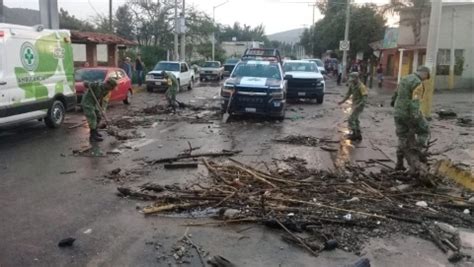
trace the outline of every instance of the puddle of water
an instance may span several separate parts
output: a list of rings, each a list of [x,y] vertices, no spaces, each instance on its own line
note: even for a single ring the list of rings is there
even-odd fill
[[[157,140],[153,139],[139,139],[141,140],[137,140],[129,141],[119,146],[119,148],[123,149],[126,148],[133,149],[143,147],[150,144],[154,143]]]

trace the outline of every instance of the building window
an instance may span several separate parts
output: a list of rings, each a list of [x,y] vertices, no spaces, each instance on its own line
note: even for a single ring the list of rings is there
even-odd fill
[[[450,49],[439,49],[438,51],[437,62],[437,67],[436,69],[437,75],[449,75],[449,69],[451,57],[450,54]],[[459,76],[462,75],[464,63],[464,50],[462,49],[455,49],[455,55],[454,74]]]
[[[455,60],[454,71],[454,75],[461,76],[463,72],[464,66],[464,50],[462,49],[456,49],[455,52]]]
[[[450,55],[450,49],[440,49],[438,50],[437,61],[436,74],[439,75],[449,75]]]

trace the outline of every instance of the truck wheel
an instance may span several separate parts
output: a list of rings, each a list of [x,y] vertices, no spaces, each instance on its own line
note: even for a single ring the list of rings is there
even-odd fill
[[[179,78],[177,81],[178,82],[177,87],[177,91],[180,92],[181,90],[181,86]]]
[[[44,120],[45,124],[50,128],[57,128],[63,123],[65,116],[65,108],[62,102],[58,100],[55,100],[51,106],[48,111],[47,116]]]
[[[146,88],[148,92],[153,92],[153,87],[151,86],[147,86]]]
[[[131,89],[130,88],[127,92],[127,96],[126,97],[123,101],[124,104],[129,105],[131,104],[132,96],[133,98],[133,93]]]
[[[324,95],[320,96],[319,95],[316,99],[317,104],[322,104],[324,100]]]
[[[190,81],[188,86],[188,90],[192,90],[193,89],[194,81],[194,77],[192,77]]]

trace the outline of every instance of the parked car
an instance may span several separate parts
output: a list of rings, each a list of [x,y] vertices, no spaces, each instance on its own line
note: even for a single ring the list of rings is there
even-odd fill
[[[109,102],[121,101],[125,104],[130,104],[133,94],[131,79],[127,75],[122,69],[113,67],[93,67],[89,68],[83,68],[76,70],[75,75],[75,85],[78,101],[79,104],[86,89],[84,83],[85,81],[90,82],[103,82],[109,78],[115,78],[118,84],[116,88],[111,93],[110,97]]]
[[[222,108],[223,111],[227,110],[230,99],[229,114],[241,114],[245,113],[265,115],[284,120],[286,104],[286,82],[283,78],[283,72],[279,61],[259,60],[242,60],[235,67],[229,79],[225,81],[221,90],[221,95],[223,99]]]
[[[200,81],[209,80],[222,80],[224,75],[224,68],[219,61],[206,61],[202,66],[200,72]]]
[[[74,89],[74,74],[73,57],[69,30],[52,30],[44,29],[41,25],[30,27],[11,24],[0,24],[0,103],[0,126],[15,124],[31,120],[43,120],[48,127],[57,128],[62,124],[66,115],[66,111],[74,108],[76,103],[76,97]]]
[[[228,58],[224,64],[224,76],[230,76],[234,68],[239,61],[239,59],[235,58]]]
[[[321,74],[325,75],[327,73],[323,62],[321,59],[307,59],[310,61],[316,63],[316,64],[318,68],[321,73]]]
[[[189,67],[186,62],[172,61],[160,61],[154,68],[152,71],[148,72],[145,78],[146,82],[146,87],[148,92],[153,92],[156,88],[160,91],[166,91],[168,87],[168,83],[167,83],[162,75],[163,70],[164,71],[173,73],[176,77],[179,83],[178,90],[182,88],[186,88],[191,91],[195,81],[195,74],[193,69]]]
[[[325,83],[323,75],[320,72],[315,62],[300,60],[290,60],[283,63],[283,68],[287,82],[287,98],[290,99],[290,98],[294,99],[301,98],[316,99],[317,103],[323,103],[325,90]]]

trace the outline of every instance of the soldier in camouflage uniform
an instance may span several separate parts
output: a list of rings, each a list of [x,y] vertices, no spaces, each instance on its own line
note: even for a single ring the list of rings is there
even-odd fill
[[[176,101],[176,96],[179,90],[179,83],[174,74],[170,72],[169,73],[164,71],[161,73],[166,80],[167,78],[168,88],[165,94],[168,102],[168,106],[175,112],[177,107],[179,106],[177,100]]]
[[[424,66],[419,66],[416,73],[405,76],[400,82],[396,95],[394,96],[395,100],[394,104],[395,112],[394,116],[397,136],[399,140],[397,151],[397,159],[396,170],[404,170],[403,161],[404,157],[407,161],[411,172],[421,172],[421,163],[427,161],[424,153],[430,133],[429,126],[420,109],[425,89],[422,81],[429,79],[430,75],[430,69]]]
[[[352,112],[348,120],[349,127],[351,130],[351,134],[347,137],[351,140],[362,140],[359,117],[363,110],[366,104],[367,100],[368,91],[364,84],[360,81],[358,72],[353,72],[349,74],[349,88],[347,93],[344,99],[337,104],[341,105],[345,102],[352,96]]]
[[[117,85],[117,81],[114,79],[109,79],[103,83],[89,83],[85,82],[85,87],[89,89],[87,91],[84,95],[81,102],[83,111],[86,117],[90,130],[90,142],[99,142],[104,140],[97,130],[97,126],[100,124],[101,118],[101,114],[100,109],[104,103],[104,99]],[[96,98],[101,105],[99,108]]]

